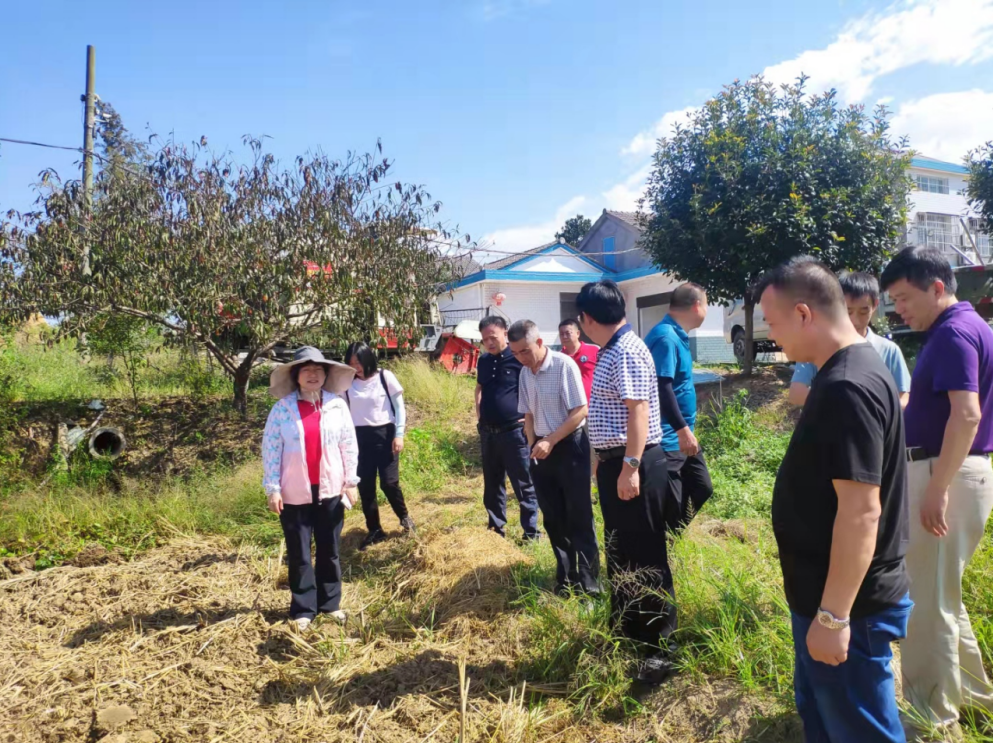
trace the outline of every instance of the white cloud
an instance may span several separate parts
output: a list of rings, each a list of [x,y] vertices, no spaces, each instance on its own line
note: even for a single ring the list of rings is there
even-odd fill
[[[836,39],[825,48],[805,51],[795,58],[766,68],[762,74],[775,83],[792,83],[802,72],[810,77],[809,88],[813,93],[835,87],[845,102],[860,102],[867,96],[878,78],[919,63],[954,65],[973,64],[993,57],[993,0],[911,0],[891,6],[881,13],[865,15],[846,24]]]
[[[620,211],[638,211],[638,201],[644,193],[646,181],[651,171],[651,165],[649,164],[640,169],[625,180],[602,193],[605,209]]]
[[[836,39],[825,48],[805,51],[793,59],[765,68],[763,75],[774,83],[793,83],[802,72],[809,76],[808,90],[816,93],[835,87],[844,102],[860,102],[869,94],[874,83],[880,77],[919,63],[955,65],[974,64],[993,57],[993,0],[909,0],[890,6],[885,12],[865,15],[846,24]],[[654,152],[657,139],[670,134],[675,123],[682,123],[697,109],[693,106],[666,113],[653,127],[637,134],[621,152],[626,155],[648,156]],[[890,98],[880,98],[879,103],[890,102]]]
[[[585,196],[577,196],[572,198],[558,209],[553,218],[543,223],[513,227],[495,231],[484,236],[481,244],[500,251],[524,251],[552,241],[566,220],[581,211],[587,200]],[[486,255],[475,257],[483,261],[488,260]],[[492,259],[503,257],[502,254],[495,254]]]
[[[972,149],[989,140],[993,134],[993,92],[975,89],[966,91],[937,94],[906,102],[899,106],[891,122],[893,136],[909,135],[911,147],[921,154],[957,163]]]
[[[581,212],[595,222],[603,208],[614,211],[636,211],[638,201],[644,192],[645,184],[652,167],[647,164],[621,182],[604,191],[594,200],[582,195],[574,197],[558,208],[553,218],[542,223],[518,226],[495,231],[484,236],[480,243],[480,253],[474,257],[479,261],[495,260],[504,256],[505,251],[524,251],[552,241],[567,219]],[[487,253],[487,249],[497,250],[501,253]]]
[[[652,128],[639,133],[622,149],[621,154],[643,156],[651,155],[656,150],[656,140],[670,135],[675,125],[686,123],[699,108],[691,106],[683,109],[666,113]]]

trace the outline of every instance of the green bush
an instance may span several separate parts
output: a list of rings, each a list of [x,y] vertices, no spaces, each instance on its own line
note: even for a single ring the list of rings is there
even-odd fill
[[[769,517],[771,508],[771,496],[776,474],[789,442],[790,433],[778,432],[760,424],[756,419],[756,413],[746,406],[747,392],[741,389],[735,397],[713,404],[710,414],[700,416],[697,425],[697,436],[705,452],[714,487],[714,495],[704,508],[704,512],[719,518]]]

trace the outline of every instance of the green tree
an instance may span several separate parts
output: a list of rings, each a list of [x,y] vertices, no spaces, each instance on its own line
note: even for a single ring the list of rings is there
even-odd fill
[[[982,223],[981,229],[989,235],[993,235],[993,140],[969,153],[969,163],[970,175],[967,187],[967,193],[971,207],[980,215]]]
[[[161,341],[161,335],[156,328],[143,319],[123,314],[111,314],[101,318],[96,318],[92,325],[93,329],[88,340],[89,348],[95,353],[108,357],[109,363],[113,370],[113,360],[119,357],[123,363],[126,376],[136,411],[138,407],[141,375],[148,365],[148,356]]]
[[[350,154],[338,161],[321,153],[296,158],[291,168],[282,168],[259,140],[246,138],[250,159],[238,164],[231,153],[213,154],[204,138],[190,146],[167,144],[138,158],[123,156],[118,167],[104,167],[98,174],[92,215],[86,215],[79,181],[61,182],[53,171],[43,172],[37,211],[20,214],[10,212],[0,228],[0,313],[22,317],[33,312],[62,317],[61,333],[80,334],[101,317],[120,315],[138,319],[206,348],[233,381],[235,407],[245,411],[251,369],[280,343],[290,343],[316,329],[341,341],[358,337],[376,337],[380,322],[391,326],[401,338],[413,338],[418,329],[417,310],[434,295],[439,276],[439,246],[460,247],[455,231],[435,223],[440,207],[422,187],[391,180],[391,163],[381,154]],[[85,245],[90,245],[92,276],[83,276],[79,261]]]
[[[579,214],[566,220],[560,232],[556,234],[556,239],[573,246],[578,246],[592,227],[592,223],[590,219]]]
[[[839,107],[835,91],[809,96],[802,76],[795,85],[776,87],[758,76],[746,82],[736,81],[707,103],[683,126],[659,141],[643,202],[649,217],[642,244],[655,263],[680,279],[700,283],[713,301],[744,299],[746,326],[743,339],[745,372],[751,373],[754,298],[748,295],[749,288],[762,271],[798,254],[814,254],[833,268],[876,271],[904,239],[909,158],[904,141],[892,143],[884,107],[869,117],[860,106]]]

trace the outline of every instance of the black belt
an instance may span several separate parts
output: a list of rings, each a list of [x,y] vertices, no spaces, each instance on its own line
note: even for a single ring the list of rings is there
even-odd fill
[[[517,421],[508,424],[496,425],[485,424],[481,422],[478,425],[480,431],[484,431],[491,434],[499,434],[523,428],[524,423]]]
[[[596,449],[595,454],[598,461],[604,462],[623,457],[626,453],[626,446],[620,446],[604,449]],[[644,451],[648,451],[658,445],[653,443],[645,446]]]
[[[932,458],[934,455],[930,454],[924,447],[908,447],[906,450],[907,461],[912,462],[917,462]]]

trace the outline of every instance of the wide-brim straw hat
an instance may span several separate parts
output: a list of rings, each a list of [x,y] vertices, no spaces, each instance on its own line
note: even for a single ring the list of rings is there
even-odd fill
[[[271,372],[269,392],[274,398],[281,399],[298,389],[291,376],[291,372],[294,367],[309,363],[315,363],[326,367],[327,375],[322,389],[341,395],[349,388],[355,376],[355,370],[351,367],[342,363],[326,359],[317,348],[306,346],[296,350],[292,361],[278,366]]]

